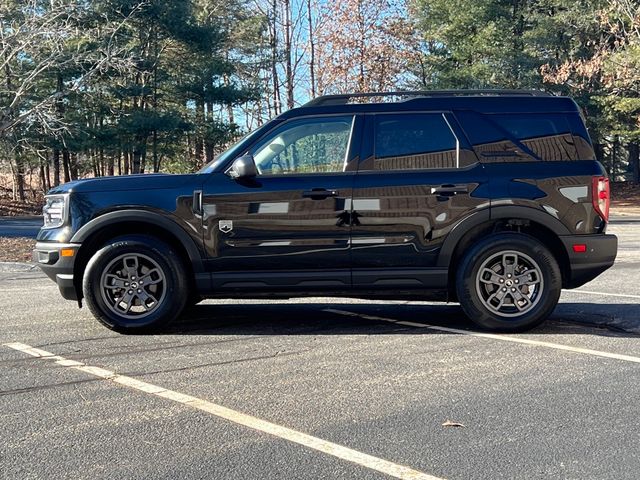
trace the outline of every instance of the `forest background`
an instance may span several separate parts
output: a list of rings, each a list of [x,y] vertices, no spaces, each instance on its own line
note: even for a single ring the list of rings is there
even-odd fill
[[[583,109],[598,156],[615,181],[640,182],[640,2],[628,0],[342,0],[335,2],[319,0],[0,0],[0,192],[19,203],[37,202],[50,187],[86,176],[126,175],[134,173],[195,171],[242,135],[276,115],[322,94],[371,91],[494,88],[536,89],[573,97]]]

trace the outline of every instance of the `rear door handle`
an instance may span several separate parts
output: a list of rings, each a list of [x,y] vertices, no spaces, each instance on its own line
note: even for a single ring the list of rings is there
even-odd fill
[[[314,189],[303,191],[303,197],[312,199],[316,200],[321,199],[325,199],[329,197],[338,197],[338,191],[334,190],[329,190],[322,188],[312,188]]]
[[[468,193],[468,189],[467,185],[460,185],[447,184],[431,189],[431,193],[441,196],[454,196],[460,193]]]

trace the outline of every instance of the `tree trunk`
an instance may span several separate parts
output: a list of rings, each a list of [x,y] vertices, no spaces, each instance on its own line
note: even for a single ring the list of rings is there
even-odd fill
[[[124,151],[123,165],[124,175],[128,175],[130,170],[129,168],[130,162],[130,154],[129,150]]]
[[[613,139],[611,151],[611,173],[610,173],[612,181],[616,182],[616,170],[618,150],[619,140],[617,136]]]
[[[195,166],[194,170],[198,170],[202,165],[203,153],[203,149],[204,139],[198,135],[195,135],[194,142]],[[197,118],[202,120],[205,124],[206,122],[205,109],[203,100],[197,100],[196,105],[196,114]]]
[[[71,156],[69,169],[71,178],[71,180],[77,180],[78,178],[78,168],[77,153],[72,153]]]
[[[133,152],[132,163],[132,174],[139,174],[140,172],[141,158],[142,153],[140,148],[137,145]]]
[[[153,171],[154,173],[158,173],[160,168],[158,152],[158,139],[157,132],[155,129],[153,132]]]
[[[68,149],[64,148],[62,151],[63,157],[63,164],[64,182],[66,183],[71,181],[70,166],[70,157]]]
[[[283,0],[283,4],[285,12],[285,22],[284,26],[285,44],[285,52],[284,50],[285,60],[286,89],[287,95],[287,108],[290,109],[294,108],[294,78],[292,67],[292,35],[291,12],[291,4],[290,0]]]
[[[232,104],[230,103],[226,105],[226,106],[229,123],[231,124],[235,123],[235,118]],[[223,77],[223,81],[225,86],[230,87],[230,79],[228,74],[224,74]],[[229,56],[227,52],[226,60],[229,61]],[[209,115],[212,116],[212,112],[213,111],[209,110]],[[210,102],[209,105],[213,105]]]
[[[629,159],[629,163],[631,167],[633,177],[632,178],[634,183],[640,183],[640,144],[636,141],[630,142],[628,147]]]
[[[214,146],[211,142],[207,141],[206,143],[205,141],[205,163],[209,163],[213,160],[214,152]]]
[[[114,175],[114,159],[113,155],[108,155],[108,158],[106,166],[106,173],[109,177]],[[104,162],[104,148],[100,146],[100,156],[103,160],[102,161]]]
[[[19,158],[17,154],[15,154],[14,184],[14,200],[17,200],[24,203],[26,199],[25,196],[24,168],[23,160]]]
[[[99,177],[101,176],[97,158],[94,151],[90,150],[89,154],[89,158],[94,173],[94,177],[98,178]]]
[[[277,13],[278,0],[272,0],[272,4],[271,4],[273,16],[271,25],[269,29],[271,50],[271,73],[273,89],[273,99],[274,115],[277,115],[281,113],[281,105],[277,65],[278,59],[278,53],[277,22],[278,18]]]
[[[39,178],[42,192],[46,194],[47,190],[47,184],[44,164],[40,161],[39,170]]]
[[[53,151],[53,159],[54,181],[54,186],[56,186],[60,185],[60,151],[57,147]]]
[[[205,163],[209,163],[213,158],[214,145],[210,138],[207,138],[204,143]],[[207,109],[205,114],[207,123],[214,121],[213,114],[213,102],[207,102],[206,105]],[[233,115],[231,111],[231,118],[233,118]]]
[[[46,187],[46,191],[48,191],[51,189],[50,170],[50,166],[48,160],[45,164],[45,171]]]
[[[309,67],[310,81],[310,90],[311,98],[315,98],[316,94],[315,67],[315,48],[314,37],[313,20],[312,11],[311,0],[307,0],[307,9],[308,31],[308,37],[310,53]]]

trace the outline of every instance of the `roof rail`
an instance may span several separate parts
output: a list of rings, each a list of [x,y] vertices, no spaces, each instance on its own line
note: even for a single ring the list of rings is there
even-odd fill
[[[410,97],[405,100],[417,98],[457,96],[550,96],[552,95],[544,91],[534,90],[499,89],[464,89],[462,90],[443,90],[419,91],[370,92],[345,94],[324,95],[311,100],[303,105],[303,107],[309,107],[347,104],[350,100],[359,98],[392,97]]]

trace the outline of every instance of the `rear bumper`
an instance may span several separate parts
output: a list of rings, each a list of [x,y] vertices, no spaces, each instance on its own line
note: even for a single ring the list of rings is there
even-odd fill
[[[563,284],[563,288],[577,288],[592,280],[613,265],[617,254],[617,249],[618,241],[616,235],[597,234],[599,235],[581,235],[559,236],[567,252],[569,263],[569,271],[564,280]],[[579,252],[574,251],[574,245],[586,245],[586,252]]]
[[[32,255],[34,263],[38,264],[42,271],[57,284],[61,294],[65,299],[72,300],[78,300],[78,295],[74,279],[74,264],[80,244],[74,244],[47,242],[38,242],[36,245]],[[69,256],[61,256],[61,250],[73,250],[73,255]]]

